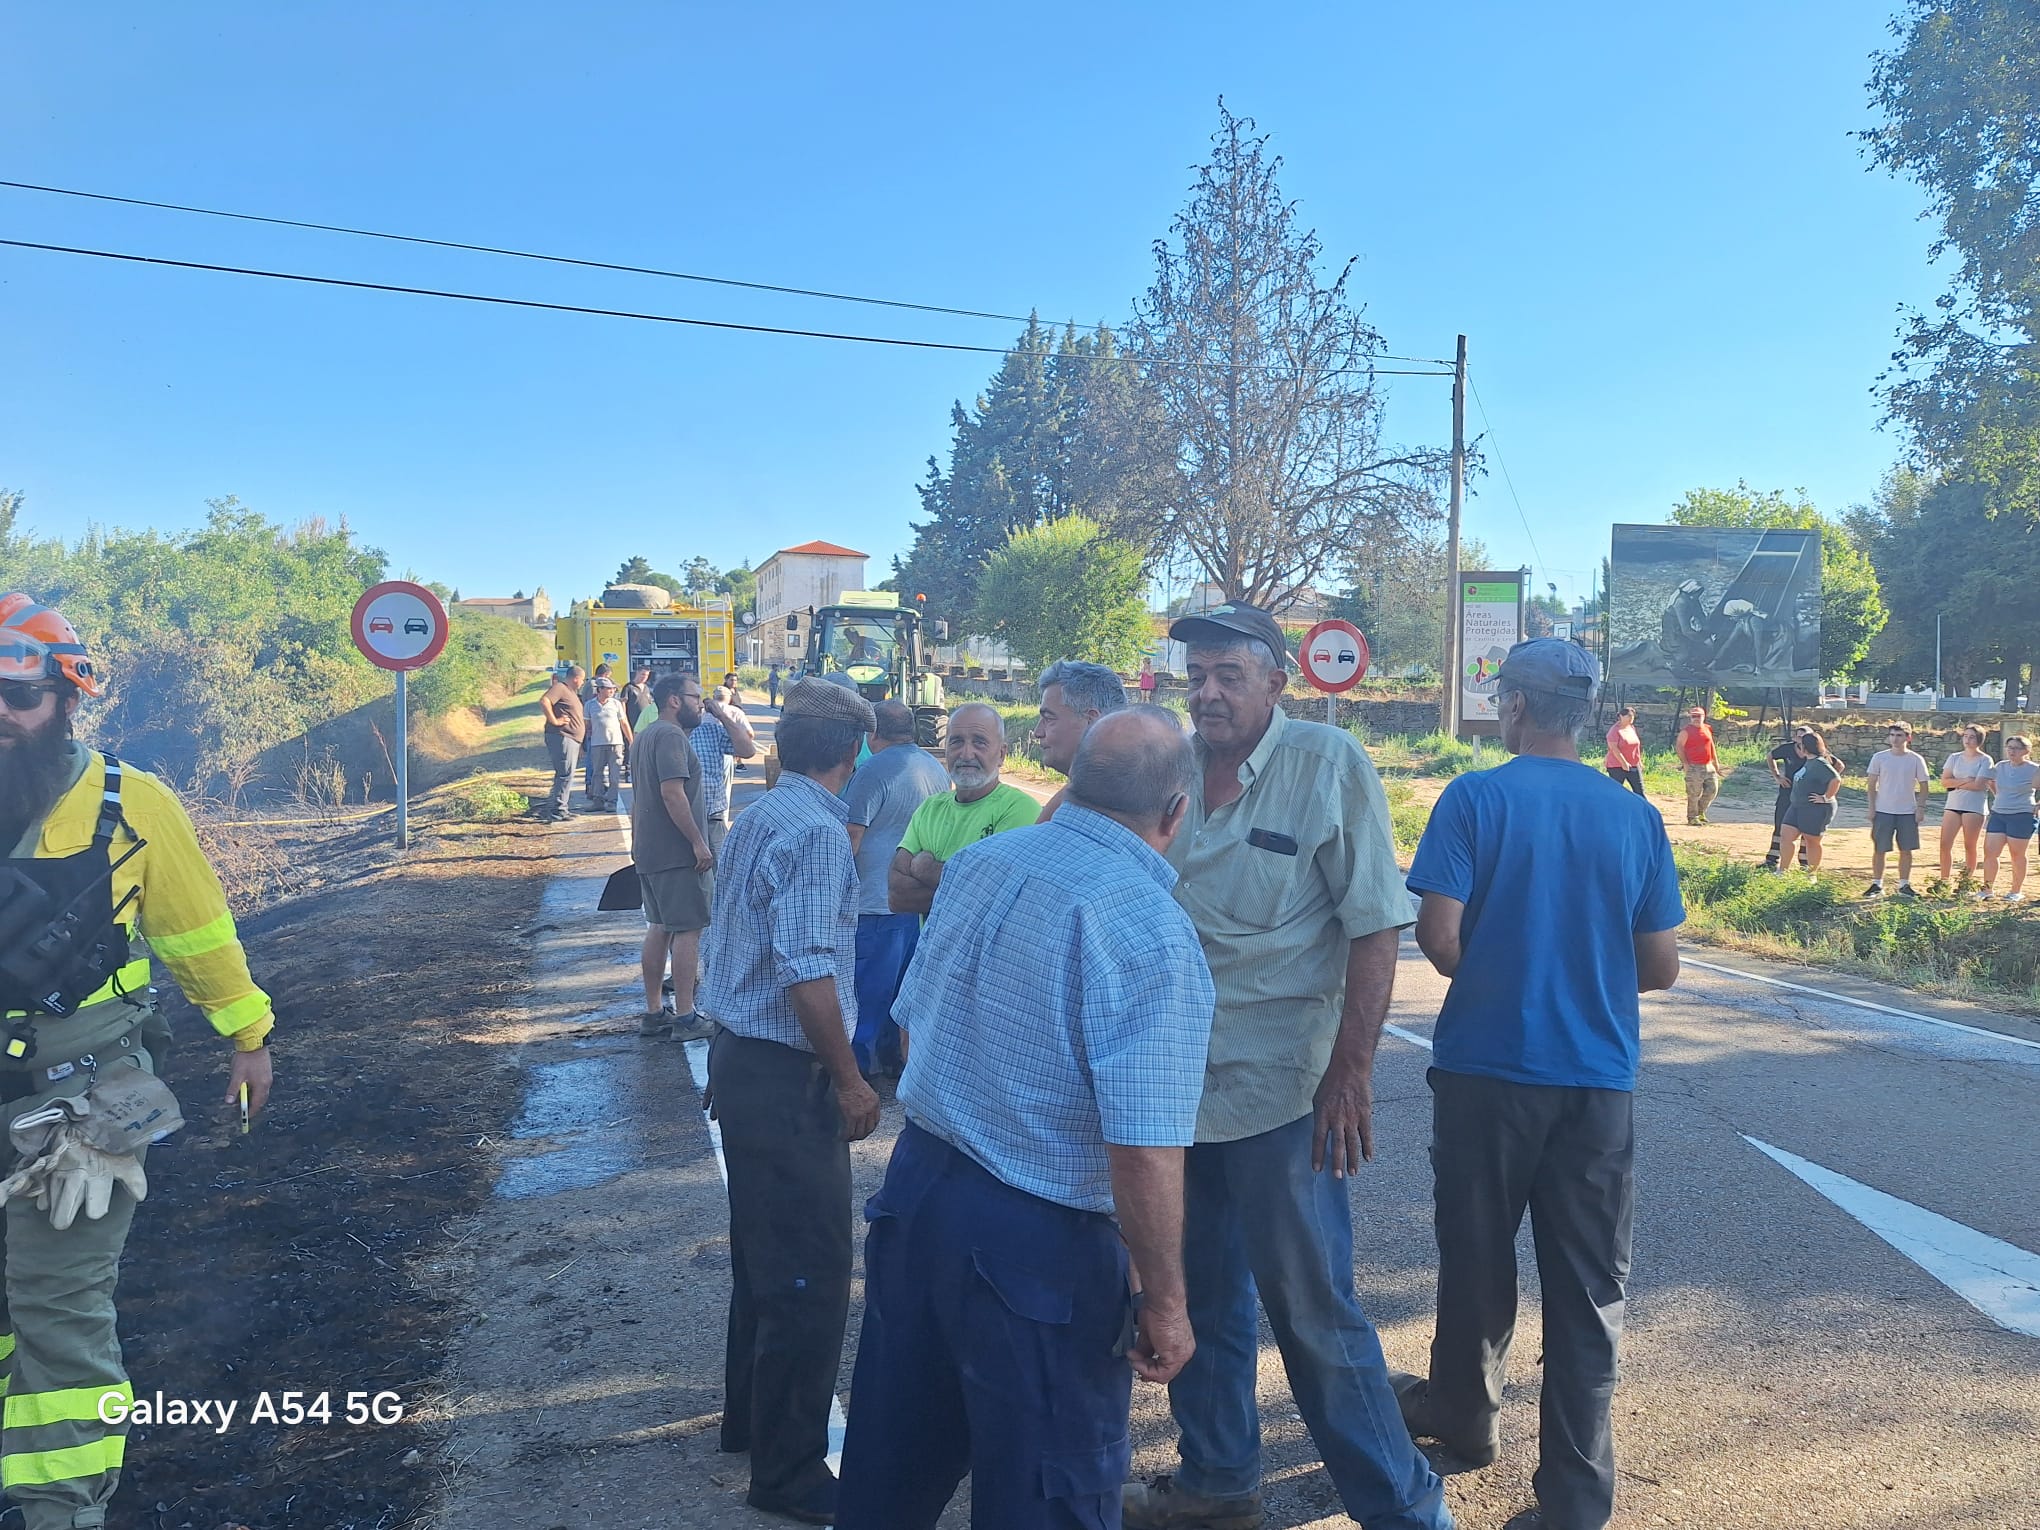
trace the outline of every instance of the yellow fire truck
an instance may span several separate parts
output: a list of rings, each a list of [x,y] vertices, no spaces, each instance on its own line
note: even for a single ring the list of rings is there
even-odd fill
[[[639,668],[650,668],[653,682],[672,671],[691,670],[700,676],[705,687],[712,687],[737,665],[731,602],[725,597],[696,597],[701,603],[679,603],[662,587],[643,585],[617,585],[607,588],[597,600],[574,600],[568,614],[556,621],[555,646],[559,665],[578,664],[591,676],[599,663],[608,662],[619,687]]]

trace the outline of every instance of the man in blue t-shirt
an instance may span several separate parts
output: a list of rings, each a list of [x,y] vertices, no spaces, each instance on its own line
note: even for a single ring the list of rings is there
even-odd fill
[[[1670,988],[1680,971],[1675,932],[1685,916],[1666,831],[1656,808],[1580,761],[1575,743],[1597,693],[1600,667],[1589,652],[1563,640],[1537,639],[1512,647],[1499,672],[1496,703],[1509,764],[1456,778],[1437,801],[1406,883],[1422,900],[1416,940],[1435,968],[1452,981],[1435,1026],[1433,1156],[1439,1304],[1429,1376],[1394,1378],[1408,1427],[1481,1466],[1495,1459],[1505,1364],[1518,1306],[1514,1241],[1526,1207],[1533,1218],[1543,1305],[1544,1371],[1540,1463],[1533,1484],[1547,1523],[1570,1530],[1600,1530],[1613,1514],[1614,1472],[1610,1409],[1630,1261],[1634,1201],[1632,1100],[1639,1050],[1639,993]]]

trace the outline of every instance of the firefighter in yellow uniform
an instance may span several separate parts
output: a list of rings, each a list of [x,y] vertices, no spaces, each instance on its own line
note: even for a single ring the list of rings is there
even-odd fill
[[[169,1038],[151,989],[151,953],[233,1047],[226,1099],[260,1110],[270,1091],[271,1001],[253,982],[220,886],[175,795],[151,776],[72,740],[72,720],[82,698],[101,695],[100,678],[65,618],[21,593],[0,597],[0,890],[0,1123],[9,1139],[0,1154],[12,1171],[0,1184],[5,1281],[0,1323],[0,1486],[32,1530],[103,1526],[126,1444],[125,1402],[132,1397],[117,1338],[114,1294],[120,1257],[137,1201],[146,1195],[145,1146],[182,1122],[174,1100],[154,1074]]]

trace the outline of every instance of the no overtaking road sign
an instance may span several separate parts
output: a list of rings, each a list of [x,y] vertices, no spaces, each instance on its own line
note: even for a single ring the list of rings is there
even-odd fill
[[[388,670],[402,672],[421,668],[436,658],[444,648],[448,634],[448,613],[434,592],[412,581],[384,581],[366,590],[358,600],[352,614],[352,637],[358,649],[374,664]]]
[[[1369,647],[1357,627],[1342,619],[1327,619],[1311,628],[1300,648],[1299,659],[1305,677],[1319,690],[1333,694],[1350,690],[1364,677],[1369,663]]]

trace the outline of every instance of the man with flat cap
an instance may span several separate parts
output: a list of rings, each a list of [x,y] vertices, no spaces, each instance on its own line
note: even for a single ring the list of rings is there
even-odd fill
[[[1506,1361],[1518,1307],[1515,1241],[1526,1207],[1533,1222],[1543,1313],[1540,1463],[1532,1483],[1548,1530],[1600,1530],[1612,1516],[1615,1483],[1610,1411],[1630,1261],[1634,1201],[1632,1103],[1639,1051],[1639,992],[1671,988],[1680,970],[1675,931],[1685,917],[1667,835],[1657,810],[1578,758],[1576,736],[1593,709],[1600,668],[1590,652],[1558,639],[1535,639],[1512,647],[1499,672],[1496,703],[1508,764],[1453,779],[1434,808],[1407,881],[1422,900],[1416,940],[1449,987],[1437,1021],[1433,1056],[1435,1227],[1439,1251],[1438,1310],[1428,1378],[1395,1378],[1407,1426],[1478,1466],[1495,1459]]]
[[[827,1465],[829,1419],[847,1318],[852,1252],[848,1144],[873,1132],[880,1103],[860,1073],[852,1049],[858,881],[840,795],[874,719],[870,704],[855,693],[808,677],[787,690],[776,732],[781,775],[731,828],[721,854],[709,940],[704,1005],[721,1023],[709,1056],[710,1096],[721,1126],[730,1206],[732,1278],[721,1449],[752,1455],[748,1504],[800,1522],[826,1524],[835,1516],[836,1482]]]
[[[1450,1530],[1441,1484],[1400,1424],[1381,1344],[1354,1291],[1349,1177],[1372,1155],[1371,1068],[1392,991],[1400,930],[1411,922],[1380,780],[1359,741],[1345,730],[1288,718],[1279,705],[1289,663],[1281,629],[1270,612],[1235,602],[1177,620],[1169,635],[1185,644],[1196,769],[1186,823],[1167,853],[1180,878],[1175,893],[1196,927],[1217,994],[1194,1142],[1185,1155],[1185,1263],[1188,1315],[1198,1348],[1170,1387],[1181,1461],[1178,1473],[1127,1485],[1122,1503],[1127,1530],[1255,1530],[1261,1523],[1257,1294],[1280,1348],[1293,1395],[1347,1513],[1370,1530]]]

